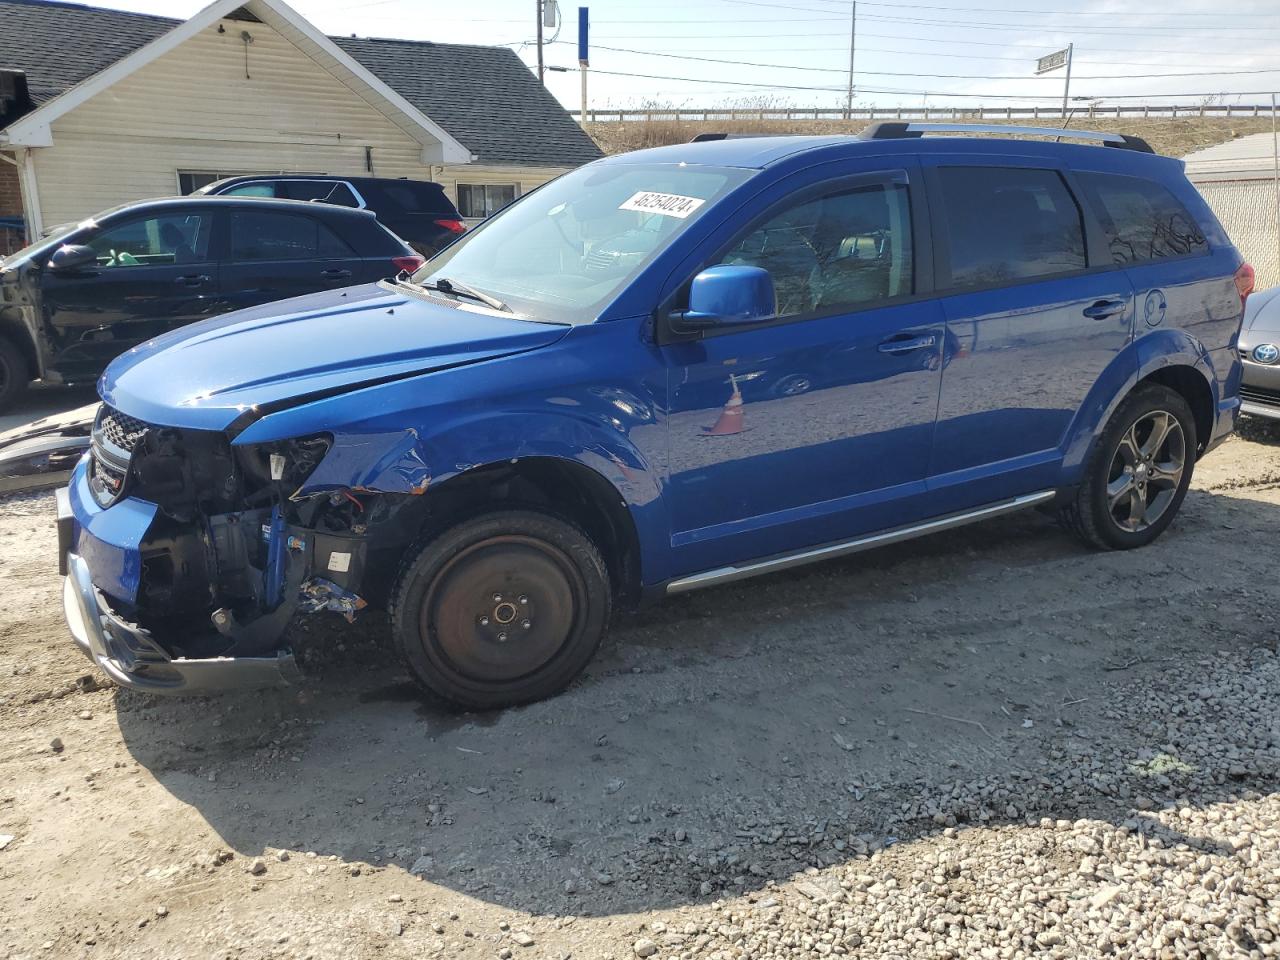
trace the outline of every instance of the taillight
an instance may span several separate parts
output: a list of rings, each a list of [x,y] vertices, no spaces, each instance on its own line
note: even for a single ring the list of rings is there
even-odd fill
[[[434,221],[435,224],[448,230],[453,233],[460,234],[466,232],[466,226],[461,220],[451,219],[438,219]]]
[[[426,259],[418,255],[406,255],[392,258],[392,262],[398,272],[402,271],[413,274],[426,263]]]
[[[1256,275],[1253,267],[1249,263],[1244,263],[1236,271],[1233,278],[1243,306],[1249,295],[1255,288]]]

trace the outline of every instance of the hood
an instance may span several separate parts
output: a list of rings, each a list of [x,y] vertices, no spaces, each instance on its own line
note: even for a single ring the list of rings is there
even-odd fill
[[[1242,326],[1246,330],[1255,330],[1272,334],[1280,334],[1280,285],[1250,294],[1247,300]]]
[[[428,299],[379,284],[319,293],[241,311],[182,328],[135,347],[114,361],[103,375],[98,390],[106,403],[145,422],[183,428],[221,430],[240,419],[367,385],[522,352],[551,344],[562,338],[570,327],[521,320],[439,298]]]

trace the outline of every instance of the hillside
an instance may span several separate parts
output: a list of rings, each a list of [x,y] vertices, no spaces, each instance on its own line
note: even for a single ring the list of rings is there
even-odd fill
[[[603,122],[588,123],[587,130],[605,152],[610,154],[645,148],[689,141],[698,133],[716,131],[759,134],[823,134],[856,133],[866,126],[867,121],[795,120],[744,120],[717,122],[654,120],[648,121]],[[1073,118],[1069,125],[1075,128],[1114,131],[1144,137],[1158,153],[1180,157],[1194,150],[1248,134],[1270,131],[1270,118],[1221,117],[1137,118]],[[998,120],[985,119],[981,123],[1002,123]],[[1045,125],[1057,125],[1050,121],[1041,121]]]

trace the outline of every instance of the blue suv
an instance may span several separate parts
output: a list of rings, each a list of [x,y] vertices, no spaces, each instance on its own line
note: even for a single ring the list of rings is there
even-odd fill
[[[162,335],[117,359],[103,376],[92,446],[58,500],[66,614],[75,641],[119,684],[160,693],[279,683],[295,671],[285,628],[297,614],[328,610],[351,618],[368,603],[387,607],[397,647],[424,688],[462,707],[485,708],[539,699],[563,689],[590,661],[616,607],[838,556],[1034,506],[1055,510],[1092,546],[1119,550],[1151,543],[1175,518],[1197,459],[1231,434],[1239,410],[1237,338],[1253,275],[1181,169],[1132,137],[1050,129],[996,127],[1002,138],[921,137],[939,125],[880,124],[857,136],[730,138],[638,152],[591,163],[528,195],[456,242],[411,276],[259,306]]]

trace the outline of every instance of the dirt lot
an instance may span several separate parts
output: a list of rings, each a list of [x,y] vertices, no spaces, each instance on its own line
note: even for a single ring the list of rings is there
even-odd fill
[[[1035,513],[783,576],[683,597],[619,623],[589,675],[557,700],[492,715],[455,716],[422,702],[387,651],[372,645],[381,625],[375,615],[351,632],[334,617],[297,632],[309,675],[303,688],[221,699],[155,700],[101,686],[62,630],[50,494],[0,501],[0,957],[315,958],[812,957],[1280,957],[1280,729],[1276,549],[1280,525],[1280,435],[1255,427],[1202,462],[1179,522],[1156,546],[1130,554],[1092,554]]]

